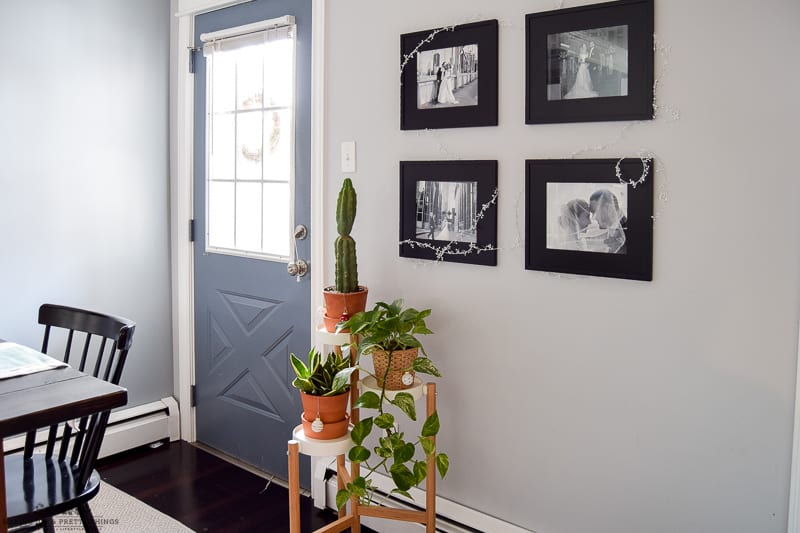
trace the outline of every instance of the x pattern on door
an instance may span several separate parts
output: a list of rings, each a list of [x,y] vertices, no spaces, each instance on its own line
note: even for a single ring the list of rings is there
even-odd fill
[[[278,325],[271,319],[283,302],[273,299],[255,297],[219,290],[215,293],[223,305],[210,307],[208,317],[208,328],[210,355],[209,374],[233,376],[221,384],[217,395],[220,399],[285,424],[296,403],[288,388],[291,381],[289,370],[289,343],[295,327],[290,324]],[[280,396],[281,401],[276,401],[276,393]]]

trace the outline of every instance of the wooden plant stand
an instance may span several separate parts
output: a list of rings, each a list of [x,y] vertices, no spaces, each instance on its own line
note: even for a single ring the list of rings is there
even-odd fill
[[[289,508],[290,516],[290,533],[300,533],[300,509],[299,454],[314,456],[335,456],[337,461],[337,484],[339,491],[360,474],[360,464],[351,463],[349,472],[346,466],[345,457],[352,444],[349,433],[341,438],[332,440],[320,440],[306,437],[301,424],[293,429],[293,437],[288,443]],[[426,506],[424,510],[404,510],[360,503],[357,497],[350,498],[349,512],[346,506],[338,510],[338,520],[318,529],[314,533],[333,533],[345,531],[349,528],[352,533],[361,533],[360,517],[363,516],[420,523],[426,525],[426,533],[435,533],[435,485],[436,468],[434,454],[427,459],[426,498]],[[426,396],[426,417],[431,416],[436,410],[436,383],[424,383],[416,377],[414,387],[401,391],[386,391],[387,398],[392,399],[397,392],[405,392],[411,394],[416,401]],[[381,395],[375,379],[370,376],[360,381],[357,371],[352,374],[350,397],[350,418],[352,425],[360,422],[359,409],[353,407],[361,392],[372,390]],[[355,364],[357,339],[345,334],[335,334],[317,330],[317,337],[322,343],[334,346],[336,351],[340,353],[342,345],[350,343],[351,364]]]

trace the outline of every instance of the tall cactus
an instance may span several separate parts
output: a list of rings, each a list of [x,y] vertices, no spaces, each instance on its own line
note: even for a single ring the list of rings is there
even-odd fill
[[[355,218],[357,202],[356,193],[349,178],[345,178],[338,196],[336,214],[338,236],[335,241],[335,290],[343,293],[355,292],[358,290],[358,279],[356,255],[356,243],[350,235]]]

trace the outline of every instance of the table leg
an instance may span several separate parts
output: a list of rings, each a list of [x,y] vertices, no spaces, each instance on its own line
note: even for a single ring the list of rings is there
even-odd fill
[[[289,490],[290,533],[300,533],[300,502],[299,469],[299,442],[291,439],[288,443],[288,466]]]
[[[7,533],[8,529],[7,511],[6,504],[6,484],[4,468],[4,459],[3,440],[0,436],[0,533]]]

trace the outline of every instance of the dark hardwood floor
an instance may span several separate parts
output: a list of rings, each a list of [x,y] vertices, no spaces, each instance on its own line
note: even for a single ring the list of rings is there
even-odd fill
[[[267,532],[284,533],[289,531],[288,502],[288,490],[274,482],[265,490],[267,480],[183,441],[164,444],[157,448],[143,447],[98,461],[97,468],[104,481],[174,518],[197,532]],[[332,512],[315,509],[310,498],[301,496],[302,532],[310,532],[334,520],[337,516]],[[362,531],[376,533],[368,528],[362,527]]]

